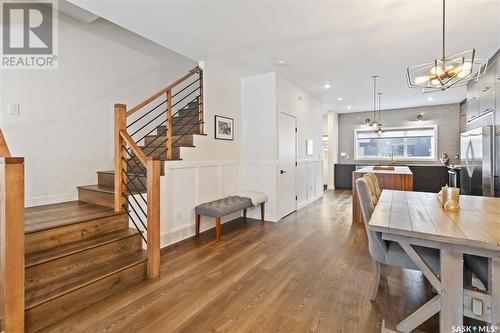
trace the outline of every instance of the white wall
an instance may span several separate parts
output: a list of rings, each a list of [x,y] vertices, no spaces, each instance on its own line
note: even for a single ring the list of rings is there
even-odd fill
[[[195,62],[102,19],[90,24],[82,23],[61,14],[59,18],[59,70],[1,70],[1,99],[0,126],[4,132],[12,153],[17,156],[25,156],[26,176],[26,206],[77,199],[76,185],[96,184],[97,180],[96,171],[113,169],[113,105],[118,102],[133,106],[196,66]],[[20,104],[20,116],[7,115],[8,103]]]
[[[334,185],[335,181],[334,176],[334,164],[338,162],[339,137],[338,118],[338,113],[331,111],[327,112],[328,126],[328,143],[329,147],[328,156],[328,184],[327,182],[328,189],[335,189]]]
[[[294,83],[273,72],[249,77],[242,79],[242,172],[241,188],[264,192],[270,197],[266,207],[266,221],[278,221],[280,217],[278,203],[278,169],[279,165],[278,154],[278,129],[279,113],[284,112],[297,118],[297,170],[296,174],[297,194],[297,209],[323,195],[323,184],[322,180],[323,168],[321,155],[322,151],[322,104]],[[306,156],[306,139],[312,139],[314,147],[313,155]],[[249,216],[257,218],[259,213],[257,209],[249,212]]]
[[[205,60],[199,64],[204,70],[204,108],[205,130],[206,136],[194,135],[194,144],[197,148],[181,148],[181,155],[182,161],[172,161],[166,162],[166,177],[161,177],[162,189],[161,224],[161,245],[165,246],[195,235],[194,207],[201,203],[222,198],[240,189],[240,161],[242,128],[241,127],[241,96],[240,81],[241,75],[238,69],[232,68],[217,60]],[[234,141],[218,140],[214,138],[215,127],[214,122],[214,115],[220,115],[234,119]],[[201,230],[213,228],[215,224],[215,218],[202,217]],[[223,223],[242,215],[241,211],[223,218]]]
[[[322,154],[323,148],[322,143],[323,119],[322,104],[296,84],[279,75],[277,77],[277,91],[276,96],[278,112],[283,112],[296,117],[297,121],[297,194],[297,207],[298,209],[318,198],[323,194],[323,165]],[[313,140],[313,155],[306,155],[306,139]]]

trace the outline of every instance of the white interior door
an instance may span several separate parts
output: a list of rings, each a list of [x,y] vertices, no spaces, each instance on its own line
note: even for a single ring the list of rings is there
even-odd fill
[[[296,210],[296,118],[281,112],[279,115],[279,135],[278,139],[279,145],[279,154],[278,195],[278,206],[280,215],[280,219]]]

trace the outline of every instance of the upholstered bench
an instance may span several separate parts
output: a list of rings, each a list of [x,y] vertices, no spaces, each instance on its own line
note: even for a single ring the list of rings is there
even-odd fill
[[[264,221],[265,205],[267,198],[265,195],[257,192],[247,192],[250,193],[254,193],[260,196],[256,198],[255,196],[250,197],[246,197],[238,195],[234,195],[220,199],[201,204],[195,207],[196,236],[199,236],[200,230],[201,215],[215,217],[216,221],[216,240],[219,241],[221,237],[221,217],[243,210],[244,219],[246,219],[247,208],[249,208],[260,204],[261,210],[261,221]]]

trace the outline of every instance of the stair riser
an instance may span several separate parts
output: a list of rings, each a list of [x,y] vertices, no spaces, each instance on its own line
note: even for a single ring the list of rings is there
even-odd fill
[[[106,217],[73,224],[56,228],[29,233],[25,235],[25,248],[27,254],[50,249],[62,245],[81,240],[88,239],[92,237],[109,233],[116,231],[124,230],[128,229],[128,217],[126,213],[114,216]]]
[[[114,194],[112,193],[103,192],[91,190],[83,188],[78,188],[78,197],[79,201],[95,204],[111,208],[114,208]]]
[[[175,124],[173,127],[173,135],[176,136],[184,136],[184,132],[188,131],[187,135],[188,134],[200,134],[199,130],[200,126],[200,124],[196,121],[192,121],[194,122],[189,122],[189,124],[188,125],[182,124]],[[163,137],[165,134],[165,127],[160,125],[157,129],[157,134],[162,134]]]
[[[173,134],[176,135],[182,136],[190,134],[201,134],[200,127],[199,125],[193,126],[194,125],[190,125],[185,127],[179,126],[174,126]]]
[[[198,111],[194,112],[191,112],[184,115],[179,115],[179,117],[174,117],[173,120],[173,124],[174,126],[178,125],[191,124],[196,124],[200,122],[199,117]]]
[[[154,147],[158,147],[160,146],[165,147],[166,145],[166,136],[161,136],[157,139],[155,141],[156,136],[145,137],[145,146]],[[193,136],[194,135],[185,135],[187,136],[177,137],[173,137],[172,139],[174,143],[174,145],[185,146],[190,146],[194,145]]]
[[[133,253],[142,250],[142,238],[138,233],[137,235],[111,242],[103,245],[50,261],[26,268],[25,272],[26,276],[25,280],[26,288],[35,288],[43,284],[53,281],[58,278],[62,278],[76,272],[80,272],[86,269],[92,269],[95,265],[118,258],[119,256]],[[57,284],[52,286],[57,289]]]
[[[114,186],[114,174],[112,173],[104,173],[98,172],[98,183],[99,185],[108,187],[113,188]]]
[[[115,293],[129,288],[145,279],[146,271],[146,263],[142,262],[131,267],[83,287],[57,298],[25,311],[26,319],[27,332],[40,332],[48,326],[57,322],[63,318],[79,311]]]

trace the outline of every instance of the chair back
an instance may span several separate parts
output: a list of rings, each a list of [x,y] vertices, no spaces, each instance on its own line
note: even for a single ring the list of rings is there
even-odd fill
[[[372,231],[368,229],[368,223],[371,217],[375,207],[372,197],[375,195],[370,188],[368,177],[364,176],[356,180],[356,186],[358,197],[366,230],[368,236],[369,246],[369,250],[370,254],[375,261],[382,263],[384,263],[385,259],[385,254],[387,251],[387,247],[385,242],[382,238],[381,233],[379,232]]]
[[[377,176],[373,173],[368,173],[364,175],[366,176],[372,181],[374,188],[375,191],[374,192],[378,200],[381,194],[381,190]]]

